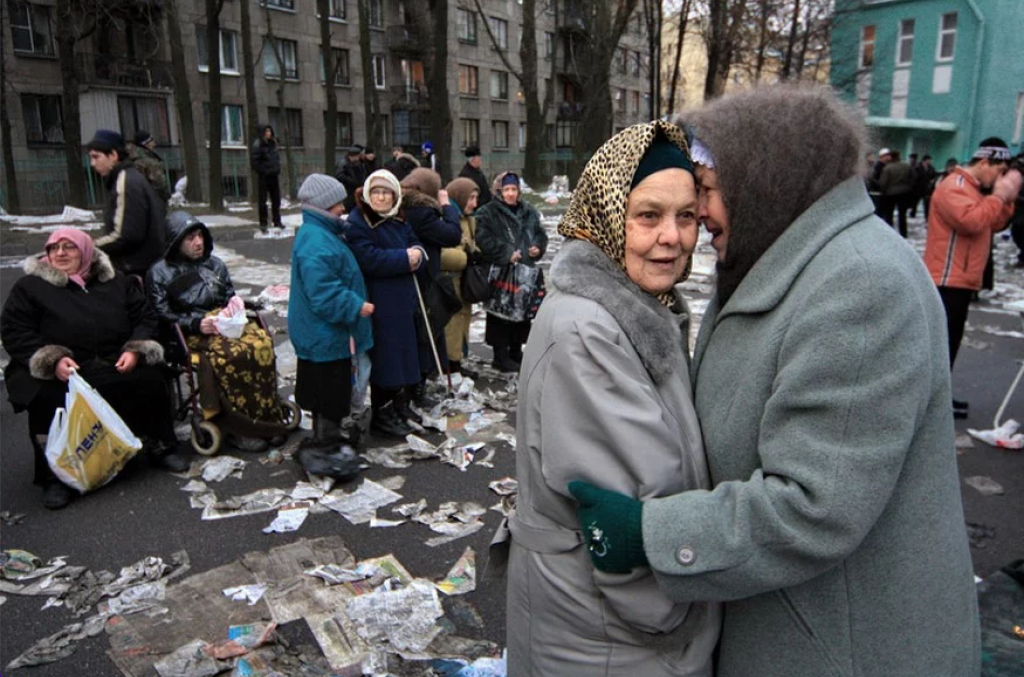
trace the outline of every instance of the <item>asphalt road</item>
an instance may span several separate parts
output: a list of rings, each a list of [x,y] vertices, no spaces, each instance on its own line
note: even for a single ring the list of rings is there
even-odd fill
[[[31,484],[31,457],[24,416],[14,416],[4,392],[0,398],[0,510],[26,514],[20,525],[0,525],[0,547],[28,550],[44,559],[66,554],[70,564],[115,571],[148,555],[167,557],[181,548],[189,552],[193,575],[231,562],[247,552],[266,549],[300,539],[339,534],[359,559],[393,553],[414,576],[436,579],[446,573],[468,544],[476,549],[478,569],[482,570],[490,537],[501,516],[488,510],[485,528],[474,535],[433,549],[423,544],[432,534],[424,525],[408,524],[391,530],[353,526],[337,514],[311,515],[297,533],[265,535],[260,531],[272,520],[272,513],[214,521],[200,521],[200,512],[190,508],[183,480],[137,463],[104,489],[76,501],[66,510],[53,513],[42,508],[40,490]],[[977,442],[958,457],[962,477],[985,474],[1004,486],[1003,496],[984,496],[964,484],[963,495],[967,519],[994,528],[994,535],[972,550],[976,573],[983,577],[1024,552],[1024,452],[1004,452]],[[955,393],[971,402],[971,417],[956,424],[958,432],[968,427],[987,428],[1015,373],[1015,360],[1024,358],[1024,338],[996,336],[979,328],[988,327],[1021,332],[1020,317],[991,311],[996,305],[985,302],[971,310],[969,338],[986,343],[963,348],[954,376]],[[400,492],[411,502],[425,497],[432,509],[446,500],[473,501],[490,507],[498,498],[486,487],[491,480],[514,475],[514,453],[502,442],[491,469],[472,465],[465,473],[436,461],[420,461],[404,471],[371,467],[364,476],[377,480],[401,473],[407,479]],[[76,620],[63,608],[40,610],[45,598],[9,595],[0,609],[0,669],[36,641]],[[104,653],[110,647],[105,634],[82,641],[71,658],[32,669],[31,675],[45,677],[121,675]],[[254,455],[231,452],[252,461],[242,477],[214,485],[219,496],[238,495],[266,486],[291,487],[305,476],[295,463],[261,466]],[[504,590],[501,582],[478,581],[478,590],[465,597],[483,617],[484,627],[476,635],[504,645]],[[224,244],[248,259],[287,265],[292,240],[253,240],[242,230]],[[0,304],[4,300],[20,269],[0,268]],[[1024,418],[1024,383],[1007,408],[1007,417]],[[236,279],[236,287],[262,288],[252,280]],[[271,314],[271,327],[280,328],[285,321]],[[1024,287],[1024,274],[1015,273],[1014,284]],[[474,345],[474,353],[489,355],[488,349]]]

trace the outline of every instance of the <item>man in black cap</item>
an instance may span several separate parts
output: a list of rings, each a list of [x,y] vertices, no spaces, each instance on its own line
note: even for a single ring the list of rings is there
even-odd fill
[[[165,216],[166,202],[162,201],[146,178],[131,165],[123,136],[115,131],[100,129],[87,146],[91,166],[104,180],[107,191],[107,201],[105,206],[103,235],[95,240],[95,245],[109,256],[116,269],[128,275],[144,275],[150,265],[162,256],[165,245]]]
[[[156,142],[150,133],[144,130],[139,130],[135,135],[133,142],[129,142],[127,146],[132,165],[146,178],[153,187],[159,197],[166,203],[171,195],[169,184],[162,159],[155,151]]]
[[[481,151],[478,146],[472,145],[465,148],[466,163],[460,172],[458,177],[468,178],[474,181],[477,185],[479,189],[478,208],[490,202],[493,196],[493,191],[485,175],[480,168],[482,161]]]
[[[336,170],[335,177],[345,188],[347,195],[344,202],[346,213],[351,211],[355,206],[355,189],[362,186],[368,174],[363,159],[364,148],[357,143],[347,150],[345,163]]]

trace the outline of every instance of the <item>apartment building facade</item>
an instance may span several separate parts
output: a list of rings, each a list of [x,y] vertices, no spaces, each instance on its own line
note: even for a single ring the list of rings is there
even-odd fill
[[[296,183],[311,171],[322,171],[327,86],[333,87],[337,98],[337,156],[354,143],[366,144],[365,92],[356,0],[330,0],[331,50],[339,65],[330,84],[325,77],[316,0],[225,0],[220,15],[220,65],[224,194],[227,199],[242,199],[248,195],[248,149],[256,131],[247,128],[245,70],[254,69],[259,121],[273,125],[282,144],[288,144],[292,167],[285,170]],[[204,0],[176,0],[183,46],[180,54],[170,53],[162,5],[151,0],[138,0],[145,11],[129,11],[99,19],[95,33],[75,45],[82,138],[87,141],[98,128],[118,129],[128,140],[141,128],[154,136],[172,181],[182,174],[181,133],[172,95],[171,60],[183,60],[187,68],[195,132],[205,183],[209,74]],[[475,0],[450,0],[448,10],[448,91],[455,135],[451,166],[440,168],[447,178],[458,172],[466,145],[481,147],[487,172],[521,168],[526,141],[525,106],[514,70],[519,68],[519,46],[522,34],[522,6],[515,0],[481,0],[479,12]],[[4,22],[8,109],[13,128],[10,137],[23,211],[59,210],[67,198],[61,102],[62,84],[57,56],[55,0],[0,0],[5,3]],[[372,82],[379,100],[385,139],[377,154],[383,158],[392,144],[415,150],[429,138],[429,112],[423,65],[425,48],[411,27],[405,4],[416,0],[368,0]],[[546,138],[554,171],[559,156],[567,156],[582,118],[568,45],[580,28],[579,12],[587,3],[560,0],[558,6],[541,1],[537,18],[538,77],[542,88],[553,78],[554,103],[547,113]],[[638,10],[615,55],[611,79],[615,130],[646,119],[651,115],[643,23]],[[243,63],[240,2],[249,2],[254,63]],[[88,191],[93,205],[101,199],[102,185],[90,171]]]
[[[832,43],[832,85],[860,109],[878,144],[908,153],[931,154],[940,167],[948,157],[966,161],[983,137],[1000,136],[1016,151],[1022,150],[1024,117],[1024,2],[1017,0],[837,0]]]

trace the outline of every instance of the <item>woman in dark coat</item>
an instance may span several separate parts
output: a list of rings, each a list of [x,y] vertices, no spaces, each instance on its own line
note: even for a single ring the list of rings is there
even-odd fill
[[[370,379],[371,385],[372,428],[387,435],[402,437],[414,431],[400,415],[399,410],[404,409],[405,388],[418,386],[421,378],[414,315],[418,304],[413,276],[425,259],[424,249],[416,238],[410,225],[398,217],[402,201],[402,189],[397,179],[388,170],[378,170],[368,177],[361,188],[356,191],[356,207],[348,217],[347,241],[364,275],[369,301],[375,306],[372,317],[374,345],[370,352],[372,366]]]
[[[114,270],[107,255],[94,247],[91,237],[75,228],[60,228],[49,237],[44,256],[25,261],[25,275],[15,283],[0,315],[0,339],[12,359],[4,371],[8,396],[16,412],[28,411],[30,435],[35,452],[35,482],[44,486],[44,505],[52,510],[65,507],[73,497],[72,490],[58,480],[49,467],[43,451],[55,409],[64,407],[71,371],[77,371],[113,407],[137,435],[146,438],[147,450],[152,461],[176,473],[188,469],[188,462],[176,453],[177,443],[173,427],[170,397],[162,374],[156,365],[163,361],[163,349],[155,340],[157,320],[138,284]]]
[[[232,339],[219,334],[214,319],[215,314],[226,306],[235,293],[226,265],[213,254],[212,236],[205,225],[188,212],[179,210],[167,215],[169,244],[164,257],[150,268],[146,278],[146,291],[159,319],[168,325],[177,325],[183,332],[189,349],[199,353],[203,360],[200,367],[200,397],[204,411],[211,418],[221,412],[220,393],[229,401],[233,410],[241,419],[238,427],[246,428],[244,436],[231,438],[232,444],[246,451],[264,451],[269,444],[257,434],[260,429],[247,425],[260,422],[277,424],[282,422],[282,410],[277,391],[277,377],[273,339],[253,321],[247,324],[241,337]]]
[[[511,172],[506,172],[496,179],[498,197],[477,210],[477,242],[486,262],[497,265],[517,262],[532,267],[544,255],[548,241],[537,211],[531,206],[521,201],[519,177]],[[502,372],[517,372],[522,358],[522,348],[529,335],[530,321],[512,322],[488,313],[485,336],[486,343],[492,346],[494,352],[493,367]]]
[[[401,212],[417,239],[423,246],[427,255],[427,263],[416,272],[421,291],[425,294],[441,273],[441,248],[456,246],[461,242],[461,229],[458,209],[451,204],[447,192],[441,189],[440,176],[434,171],[424,168],[416,168],[402,182],[403,200]],[[424,399],[424,382],[428,375],[437,372],[437,360],[441,361],[441,369],[447,372],[448,366],[444,332],[442,327],[433,334],[438,357],[436,361],[430,342],[421,342],[419,346],[420,370],[424,377],[413,393],[413,398],[421,407],[429,404]]]

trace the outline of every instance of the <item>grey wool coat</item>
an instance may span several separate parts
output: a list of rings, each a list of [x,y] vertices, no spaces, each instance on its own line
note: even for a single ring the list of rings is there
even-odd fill
[[[713,299],[703,322],[690,372],[714,489],[648,501],[643,514],[644,549],[663,589],[675,600],[725,600],[718,677],[874,677],[979,675],[979,631],[975,592],[956,467],[945,318],[937,292],[917,254],[873,214],[860,177],[839,184],[805,211],[760,258],[721,310]]]
[[[720,605],[674,603],[660,590],[649,568],[634,569],[630,574],[608,574],[594,569],[582,540],[568,482],[580,479],[642,499],[710,486],[698,425],[692,406],[685,351],[687,314],[674,314],[630,281],[622,269],[591,243],[569,239],[555,259],[548,278],[549,293],[534,323],[524,355],[520,379],[517,427],[517,508],[506,524],[512,535],[508,566],[507,638],[510,676],[711,676],[711,656],[720,629]]]

